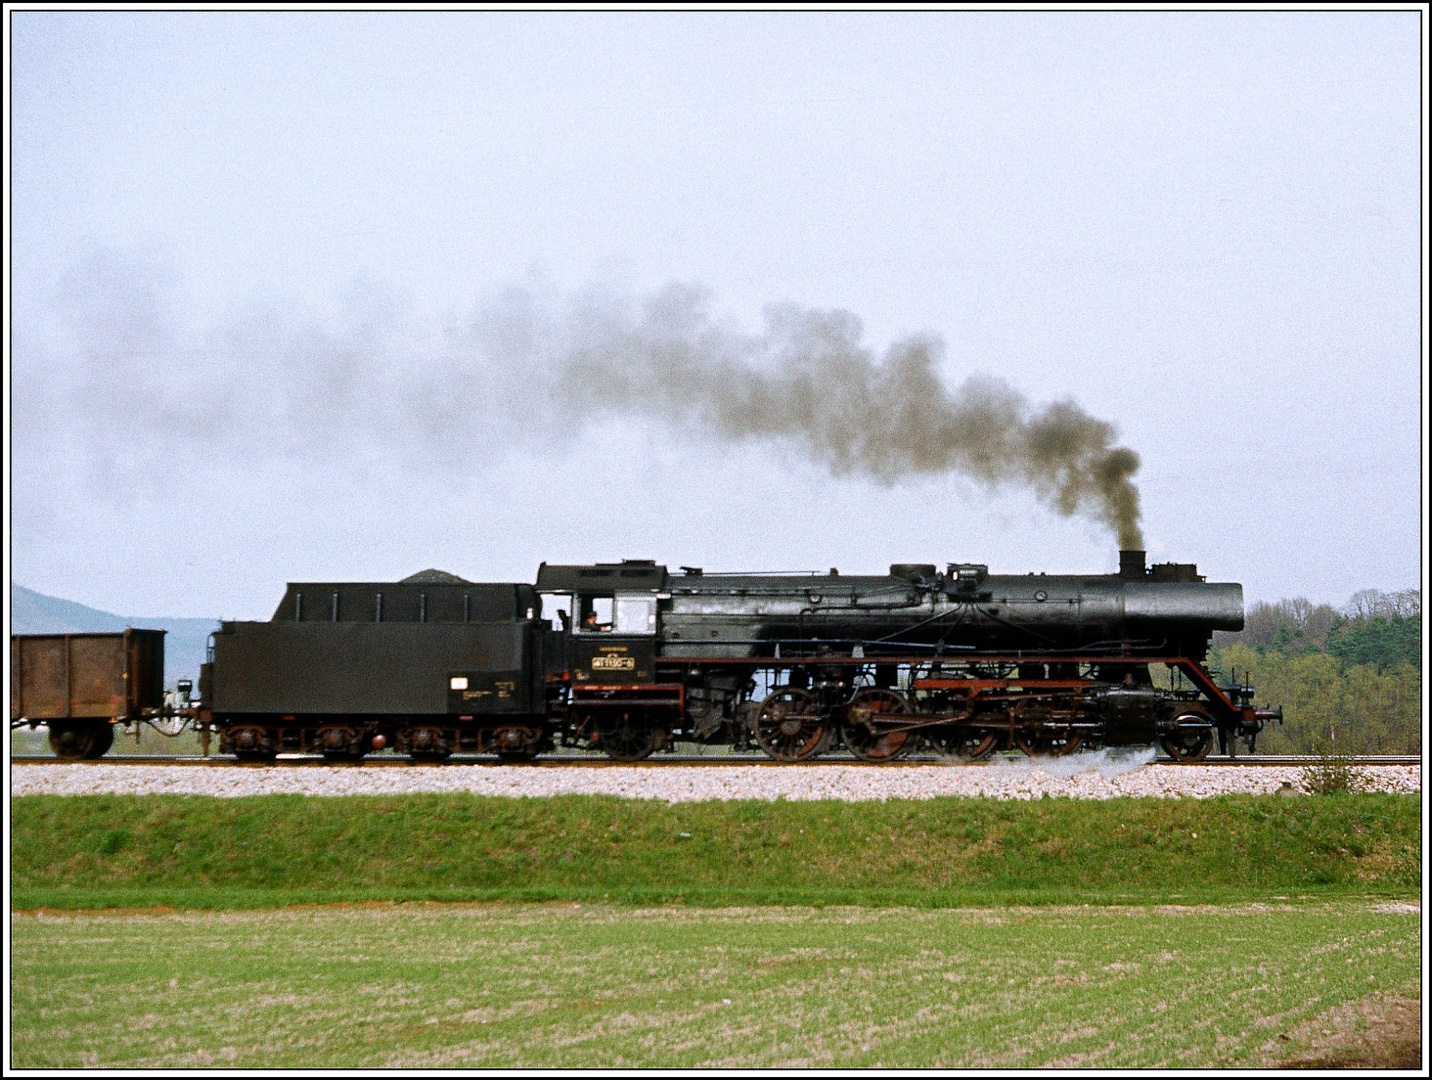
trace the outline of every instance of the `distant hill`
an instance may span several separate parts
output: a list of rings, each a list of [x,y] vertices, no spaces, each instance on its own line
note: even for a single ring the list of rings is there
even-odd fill
[[[161,629],[168,631],[165,641],[165,683],[171,687],[178,678],[197,679],[200,665],[204,659],[208,635],[218,629],[218,620],[173,617],[133,618],[116,615],[74,602],[42,594],[12,583],[11,634],[44,634],[100,632],[118,632],[128,628]]]

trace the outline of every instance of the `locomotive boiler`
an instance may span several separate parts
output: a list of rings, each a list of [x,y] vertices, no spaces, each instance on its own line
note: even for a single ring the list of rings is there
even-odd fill
[[[291,583],[271,621],[222,623],[201,676],[199,722],[218,731],[222,750],[261,761],[284,751],[320,752],[330,759],[353,759],[384,746],[429,761],[467,750],[520,761],[557,747],[597,749],[618,760],[638,760],[679,743],[724,745],[795,763],[843,748],[864,761],[889,761],[918,750],[969,760],[1009,747],[1031,754],[1067,754],[1081,747],[1156,743],[1178,760],[1198,761],[1217,743],[1226,750],[1253,741],[1275,711],[1254,709],[1249,686],[1219,685],[1203,664],[1212,631],[1242,629],[1242,586],[1206,582],[1189,563],[1146,566],[1144,551],[1124,551],[1118,575],[991,575],[983,564],[895,564],[887,575],[712,573],[637,560],[591,565],[541,565],[535,585],[475,583],[430,571],[398,583]]]

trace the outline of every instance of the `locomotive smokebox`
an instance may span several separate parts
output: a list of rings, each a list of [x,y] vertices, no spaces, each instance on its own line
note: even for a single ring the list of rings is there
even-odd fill
[[[1120,565],[1119,576],[1126,580],[1142,580],[1147,577],[1146,560],[1146,551],[1137,549],[1125,549],[1120,551]]]

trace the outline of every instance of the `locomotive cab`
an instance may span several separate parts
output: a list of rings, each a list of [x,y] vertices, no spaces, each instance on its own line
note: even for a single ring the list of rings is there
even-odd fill
[[[540,566],[536,586],[545,610],[573,612],[564,622],[567,631],[567,703],[570,742],[602,749],[615,758],[634,761],[669,743],[680,726],[684,707],[684,687],[679,683],[664,683],[657,678],[657,649],[660,601],[668,598],[666,568],[650,560],[626,560],[620,563],[582,566]]]
[[[586,566],[540,566],[536,587],[545,611],[573,613],[563,621],[571,636],[568,659],[573,686],[634,686],[654,683],[658,624],[658,602],[666,585],[666,568],[648,560],[626,560],[621,563]]]

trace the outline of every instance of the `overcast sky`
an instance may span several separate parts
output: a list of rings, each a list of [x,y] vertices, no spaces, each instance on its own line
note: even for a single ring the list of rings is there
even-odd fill
[[[477,580],[532,580],[538,563],[643,557],[716,569],[884,571],[890,562],[985,561],[994,572],[1108,572],[1117,566],[1117,538],[1090,512],[1065,517],[1034,489],[957,474],[843,475],[793,438],[723,438],[681,411],[587,409],[597,387],[559,385],[575,324],[632,327],[676,284],[689,296],[700,341],[737,342],[759,370],[772,310],[855,314],[872,365],[912,338],[931,343],[940,380],[953,394],[971,375],[1003,379],[1032,411],[1071,400],[1135,452],[1150,560],[1194,562],[1213,580],[1243,581],[1249,600],[1299,595],[1342,604],[1354,590],[1416,585],[1420,546],[1419,15],[1415,13],[11,13],[12,581],[123,614],[267,618],[290,580],[391,580],[433,566]]]

